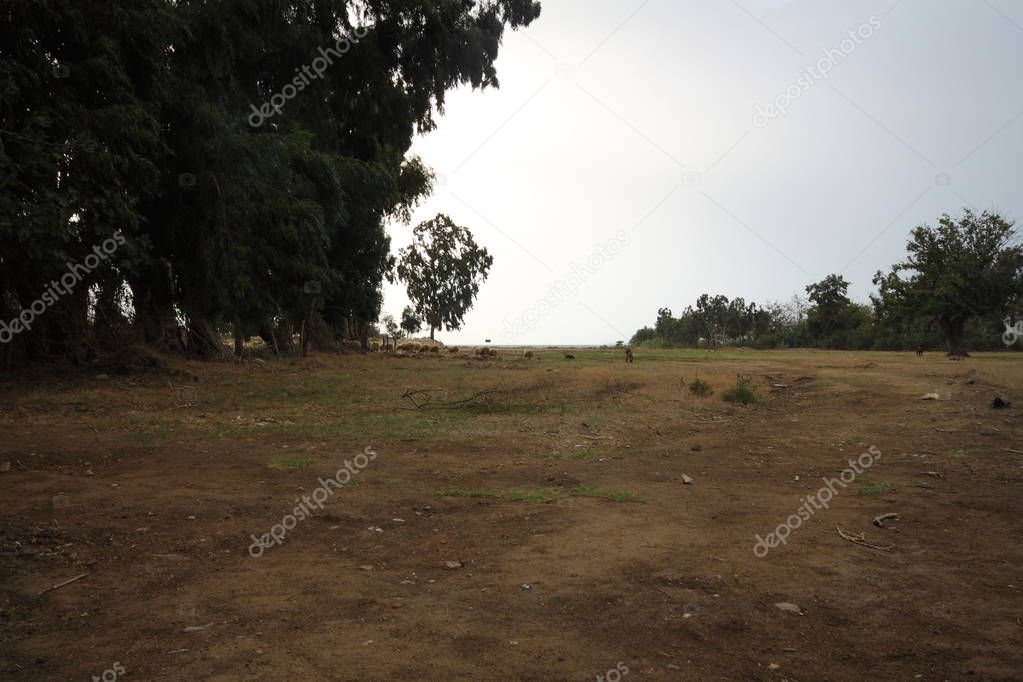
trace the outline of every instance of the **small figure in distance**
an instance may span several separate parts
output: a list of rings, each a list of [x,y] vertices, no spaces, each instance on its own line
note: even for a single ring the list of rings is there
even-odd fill
[[[625,350],[625,359],[627,363],[631,364],[633,361],[633,354],[630,347],[629,349],[628,346]]]
[[[917,357],[923,357],[924,353],[924,349],[922,345],[918,345],[916,349],[916,353]]]
[[[572,354],[565,354],[565,359],[570,360],[574,360],[575,358],[576,357]]]

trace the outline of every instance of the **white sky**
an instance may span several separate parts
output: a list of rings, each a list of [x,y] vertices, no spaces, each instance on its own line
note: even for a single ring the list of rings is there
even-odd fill
[[[417,140],[413,150],[446,179],[415,215],[413,224],[445,211],[494,254],[495,265],[461,331],[438,333],[445,343],[598,344],[626,340],[664,305],[678,312],[704,292],[760,302],[787,299],[833,271],[845,273],[853,298],[866,302],[874,272],[902,259],[910,228],[968,205],[1022,219],[1023,85],[1023,1],[997,0],[544,0],[542,16],[525,31],[507,32],[497,66],[502,88],[485,92],[452,91],[437,130]],[[790,104],[786,114],[754,127],[755,106],[768,104],[854,31],[873,17],[882,25]],[[509,338],[505,324],[534,310],[554,280],[562,280],[621,230],[631,243],[536,320],[532,329]],[[402,285],[385,285],[384,312],[398,316],[407,302]],[[409,242],[410,225],[391,227],[394,252]],[[949,174],[951,184],[938,183],[938,174]]]

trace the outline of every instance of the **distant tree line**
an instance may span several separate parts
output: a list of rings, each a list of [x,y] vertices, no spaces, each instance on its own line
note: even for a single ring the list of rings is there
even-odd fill
[[[498,86],[495,64],[504,29],[528,26],[541,12],[535,0],[280,0],[9,0],[0,9],[0,369],[54,356],[86,362],[104,348],[140,341],[204,356],[227,355],[223,336],[234,336],[236,352],[247,337],[259,335],[278,352],[290,352],[298,330],[302,345],[344,337],[364,339],[380,313],[383,281],[396,270],[385,223],[410,221],[413,208],[432,190],[433,172],[408,152],[415,135],[433,129],[448,90],[460,85],[482,88]],[[428,327],[459,325],[465,301],[420,296],[414,306]],[[473,286],[485,276],[489,263],[486,250],[476,249],[473,261],[456,263]],[[457,228],[440,215],[441,228]]]
[[[639,329],[630,341],[633,345],[686,347],[736,345],[763,348],[803,347],[860,350],[894,350],[947,348],[949,355],[965,356],[968,350],[1003,350],[1010,346],[1003,342],[1006,318],[1014,319],[1023,289],[1023,255],[1013,223],[987,211],[979,214],[967,209],[958,220],[944,214],[935,227],[924,225],[915,228],[908,243],[906,260],[893,266],[887,274],[878,271],[872,282],[879,288],[867,305],[852,301],[847,295],[849,284],[841,275],[832,274],[806,287],[806,297],[796,296],[787,303],[748,304],[744,299],[704,294],[677,316],[668,308],[660,309],[654,326]]]

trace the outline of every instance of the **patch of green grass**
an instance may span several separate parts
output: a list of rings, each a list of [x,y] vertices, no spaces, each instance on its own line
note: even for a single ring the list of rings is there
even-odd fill
[[[886,493],[892,491],[892,487],[889,483],[874,482],[867,479],[862,480],[866,484],[861,488],[858,493],[861,496],[866,496]]]
[[[575,497],[583,497],[607,499],[617,502],[639,501],[639,497],[628,491],[604,491],[591,486],[580,486],[569,491],[569,495]]]
[[[499,496],[499,493],[491,491],[477,490],[472,490],[457,488],[445,488],[440,494],[446,497],[488,498]]]
[[[538,502],[547,502],[556,499],[559,495],[559,490],[555,488],[544,488],[536,491],[508,491],[505,496],[509,500],[533,503]]]
[[[598,458],[606,455],[607,453],[600,450],[588,448],[581,449],[578,449],[568,453],[568,457],[575,459]]]
[[[722,399],[727,402],[734,403],[739,403],[746,405],[761,400],[751,377],[743,375],[737,375],[736,386],[726,390],[722,395]]]
[[[949,449],[946,454],[949,458],[964,458],[968,457],[968,453],[966,451],[955,449]]]
[[[278,456],[270,458],[266,465],[268,469],[284,471],[294,471],[309,468],[314,461],[310,458],[297,458]]]

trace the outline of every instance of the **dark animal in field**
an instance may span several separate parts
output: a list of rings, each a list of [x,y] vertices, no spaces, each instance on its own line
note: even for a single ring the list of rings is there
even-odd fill
[[[575,356],[571,354],[565,354],[565,359],[572,360],[576,359],[575,358]]]
[[[992,403],[992,408],[997,409],[1003,409],[1007,408],[1011,406],[1011,401],[1003,400],[1000,396],[996,396]]]
[[[916,349],[916,354],[918,357],[922,357],[924,353],[924,349],[922,345],[918,345]]]

